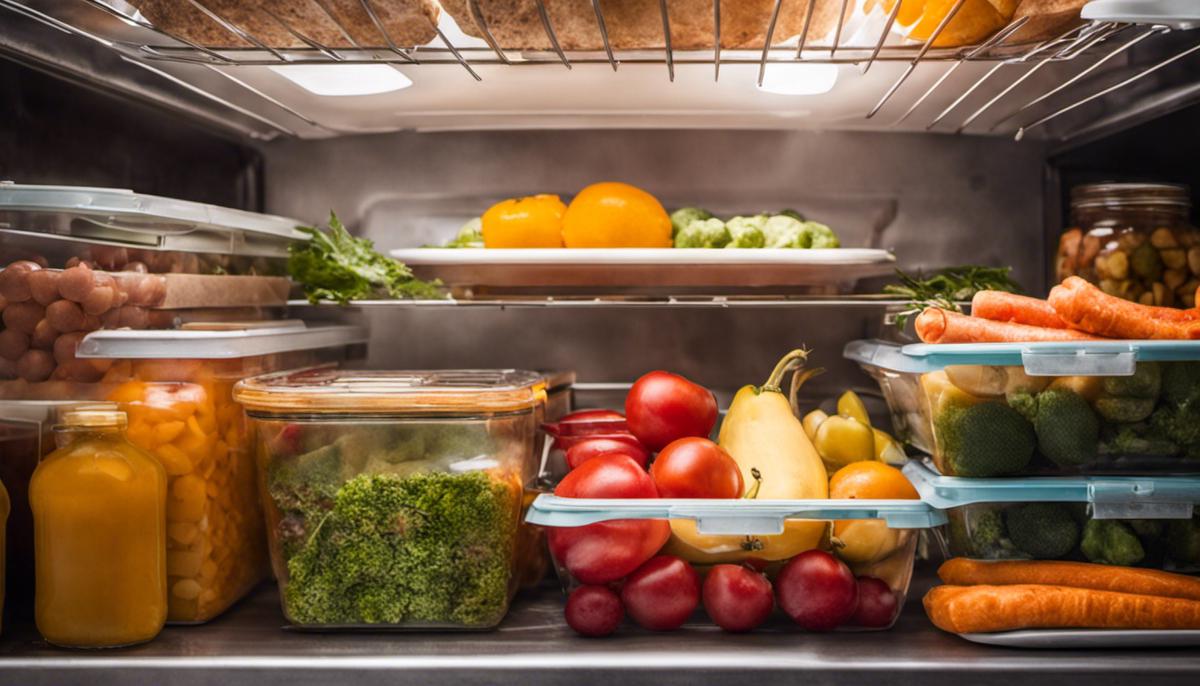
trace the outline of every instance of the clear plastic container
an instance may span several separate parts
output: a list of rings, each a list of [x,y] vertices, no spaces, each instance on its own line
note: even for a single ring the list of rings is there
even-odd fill
[[[128,441],[152,454],[166,468],[169,490],[166,541],[170,623],[197,623],[213,619],[268,576],[269,564],[249,428],[231,390],[243,378],[277,370],[300,368],[345,358],[347,345],[363,342],[366,332],[356,327],[277,326],[250,330],[133,332],[109,331],[95,333],[80,346],[81,354],[111,362],[106,382],[90,384],[8,382],[0,385],[0,397],[55,398],[59,400],[0,400],[0,426],[8,427],[10,440],[0,442],[0,474],[27,481],[39,457],[54,448],[45,435],[59,412],[85,400],[115,401],[128,416]],[[22,545],[29,537],[26,529],[14,527],[14,545]],[[29,575],[28,564],[13,573],[18,580]],[[19,513],[22,498],[15,493]]]
[[[945,514],[918,500],[691,500],[669,499],[588,499],[541,495],[533,502],[525,521],[545,527],[584,527],[604,522],[636,520],[671,520],[673,527],[680,523],[693,524],[700,534],[713,539],[765,543],[785,530],[787,524],[802,521],[819,523],[829,527],[821,545],[844,561],[855,576],[878,577],[897,595],[897,613],[905,603],[921,531],[946,524]],[[716,563],[753,562],[772,578],[788,560],[765,563],[755,560],[753,550],[733,555],[726,552],[692,557],[680,554],[701,572]],[[559,560],[554,561],[565,595],[580,584]],[[676,554],[669,540],[661,554]],[[866,627],[844,627],[860,630]]]
[[[498,370],[355,372],[321,369],[261,376],[238,383],[234,393],[251,420],[273,564],[285,617],[294,625],[313,628],[486,629],[499,624],[520,581],[519,553],[525,489],[535,485],[541,448],[538,427],[543,419],[546,397],[544,376],[533,372]]]
[[[166,530],[167,476],[162,465],[145,451],[133,445],[125,437],[126,416],[112,405],[69,411],[55,431],[58,448],[37,466],[30,483],[30,502],[34,516],[36,584],[36,624],[43,637],[52,644],[69,647],[102,648],[130,645],[153,639],[163,627],[167,614]]]
[[[858,341],[848,344],[844,354],[878,380],[890,409],[897,436],[930,455],[937,470],[945,476],[982,477],[1025,475],[1136,473],[1200,475],[1200,341],[1099,341],[1060,343],[919,344],[901,345],[879,341]]]
[[[1186,573],[1200,572],[1200,515],[1194,508],[1200,500],[1200,477],[1052,477],[1017,479],[968,479],[940,476],[919,463],[912,463],[903,470],[927,502],[946,511],[948,522],[943,531],[947,550],[951,556],[988,560],[1068,560],[1126,566],[1146,567]]]

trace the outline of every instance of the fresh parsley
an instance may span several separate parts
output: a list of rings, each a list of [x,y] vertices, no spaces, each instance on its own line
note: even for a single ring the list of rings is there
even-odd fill
[[[913,276],[897,269],[898,284],[890,284],[883,287],[885,293],[899,296],[908,300],[908,308],[895,316],[897,326],[903,327],[909,317],[918,314],[927,307],[933,307],[962,312],[961,302],[970,301],[979,290],[996,290],[1022,294],[1023,288],[1010,277],[1011,267],[990,267],[966,265],[942,269],[927,277],[919,272]]]

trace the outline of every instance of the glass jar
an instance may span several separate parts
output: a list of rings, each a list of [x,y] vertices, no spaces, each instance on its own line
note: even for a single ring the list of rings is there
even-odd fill
[[[1147,305],[1188,308],[1195,307],[1197,290],[1200,286],[1200,231],[1189,224],[1190,201],[1188,186],[1168,184],[1125,183],[1101,183],[1074,187],[1071,194],[1072,225],[1061,235],[1056,264],[1058,281],[1074,274],[1094,283],[1107,293]]]
[[[30,483],[30,502],[34,519],[36,590],[35,619],[39,631],[48,642],[59,646],[90,648],[116,647],[144,642],[157,636],[167,617],[166,530],[167,474],[157,459],[129,442],[125,436],[126,415],[111,406],[91,406],[64,413],[61,426],[55,427],[56,450],[37,466]]]

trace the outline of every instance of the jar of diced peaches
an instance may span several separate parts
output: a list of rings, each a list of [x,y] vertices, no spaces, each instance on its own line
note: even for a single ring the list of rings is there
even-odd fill
[[[1055,270],[1059,281],[1074,274],[1095,283],[1106,293],[1148,305],[1187,308],[1195,307],[1197,291],[1200,286],[1200,232],[1188,222],[1191,206],[1188,186],[1169,184],[1129,183],[1101,183],[1074,187],[1071,194],[1072,226],[1061,235]]]

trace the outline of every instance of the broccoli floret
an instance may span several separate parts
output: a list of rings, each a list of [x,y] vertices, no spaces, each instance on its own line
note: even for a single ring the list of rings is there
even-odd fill
[[[517,532],[520,494],[514,483],[501,481],[483,472],[452,474],[437,472],[401,477],[389,474],[363,474],[350,479],[338,491],[331,510],[314,523],[307,543],[286,561],[289,575],[284,595],[288,617],[297,624],[320,625],[387,624],[408,623],[439,625],[489,626],[501,618],[507,607],[511,573],[511,558]]]
[[[1007,509],[1005,513],[1005,524],[1011,541],[1018,549],[1036,559],[1055,559],[1067,555],[1074,549],[1079,537],[1079,527],[1068,508],[1056,503],[1031,503]]]
[[[985,505],[975,505],[965,508],[953,510],[949,513],[951,542],[953,552],[983,559],[1000,559],[1012,557],[1016,552],[1007,540],[1001,510]]]
[[[1133,423],[1140,422],[1148,418],[1154,409],[1155,399],[1124,397],[1101,396],[1094,401],[1094,408],[1101,417],[1109,422],[1126,423]]]
[[[693,207],[687,207],[678,209],[671,213],[670,218],[672,225],[672,236],[674,237],[688,226],[692,222],[696,220],[705,220],[713,218],[713,214],[705,209]]]
[[[1035,421],[1037,416],[1037,395],[1026,390],[1018,390],[1006,395],[1006,400],[1010,407],[1016,410],[1031,423]]]
[[[1124,520],[1133,531],[1137,535],[1139,539],[1145,543],[1155,542],[1161,538],[1165,528],[1163,520],[1141,519],[1134,520]]]
[[[763,232],[766,240],[765,247],[772,248],[798,248],[802,249],[811,247],[811,236],[805,232],[805,223],[790,216],[776,215],[767,219],[763,227]]]
[[[724,247],[729,248],[762,248],[765,244],[765,237],[763,228],[767,220],[767,215],[757,215],[753,216],[738,216],[731,218],[725,225],[731,236],[731,241]]]
[[[1122,566],[1128,566],[1140,562],[1145,556],[1145,552],[1140,541],[1131,528],[1122,522],[1113,520],[1100,520],[1092,519],[1085,524],[1080,545],[1081,552],[1090,562]]]
[[[805,217],[801,213],[796,210],[791,208],[787,208],[779,211],[775,215],[790,217],[802,222],[805,221]]]
[[[1096,461],[1100,431],[1100,423],[1087,401],[1072,391],[1060,388],[1045,390],[1037,396],[1037,406],[1034,424],[1039,451],[1058,466],[1077,466]]]
[[[1181,446],[1188,447],[1200,444],[1200,402],[1185,401],[1181,404],[1168,403],[1161,406],[1151,414],[1148,423],[1154,435],[1163,437]]]
[[[1174,562],[1184,565],[1193,565],[1200,564],[1200,514],[1196,514],[1191,519],[1179,520],[1171,520],[1167,522],[1165,539],[1167,552]]]
[[[1101,455],[1122,456],[1136,455],[1141,456],[1168,456],[1177,455],[1181,448],[1163,434],[1160,429],[1152,428],[1150,421],[1138,423],[1107,425],[1102,429],[1102,439],[1100,450]]]
[[[1157,399],[1162,385],[1161,367],[1156,362],[1142,362],[1137,364],[1133,376],[1111,376],[1103,378],[1102,385],[1105,394],[1110,396],[1132,398]]]
[[[814,249],[831,249],[840,247],[840,241],[837,236],[828,226],[812,221],[806,221],[804,230],[809,236],[808,240],[809,246]]]
[[[484,241],[482,231],[482,218],[476,217],[465,223],[458,231],[454,239],[446,243],[445,248],[484,248]]]
[[[728,244],[732,238],[724,222],[715,218],[694,220],[676,234],[674,246],[678,248],[721,248]]]
[[[1161,390],[1164,401],[1181,405],[1185,403],[1200,403],[1200,362],[1174,362],[1164,364],[1162,372],[1162,386]]]
[[[990,401],[968,406],[949,404],[935,419],[934,426],[938,450],[951,475],[971,477],[989,477],[1019,472],[1027,466],[1033,455],[1036,439],[1032,425],[1018,412],[1002,402]]]

